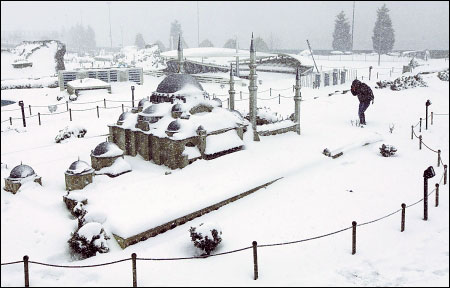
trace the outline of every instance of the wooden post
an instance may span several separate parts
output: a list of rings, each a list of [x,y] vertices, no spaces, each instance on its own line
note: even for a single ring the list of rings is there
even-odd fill
[[[9,117],[9,120],[11,126],[12,124],[12,117]]]
[[[229,110],[230,106],[230,100],[231,99],[227,98],[227,107]]]
[[[438,207],[439,203],[439,184],[437,183],[435,184],[436,192],[435,203],[435,207]]]
[[[440,167],[441,157],[441,150],[438,150],[438,160],[437,167]]]
[[[137,277],[136,264],[136,260],[137,256],[136,253],[132,253],[132,266],[133,282],[133,287],[137,287]]]
[[[68,101],[66,101],[66,111],[69,111]]]
[[[413,140],[414,132],[414,127],[412,124],[411,129],[412,129],[411,132],[411,140]]]
[[[70,121],[72,121],[72,116],[71,107],[69,110]]]
[[[240,91],[240,100],[242,100],[242,91]]]
[[[295,90],[294,86],[295,85],[292,85],[292,89],[294,93],[294,88]]]
[[[253,249],[253,253],[254,267],[254,280],[257,280],[258,278],[258,271],[257,254],[257,242],[255,241],[252,242]]]
[[[135,87],[133,86],[131,86],[132,96],[132,106],[134,109],[134,91]]]
[[[447,165],[444,165],[444,185],[448,184],[447,183]]]
[[[124,104],[122,102],[121,106],[122,104],[122,112],[124,112]]]
[[[427,221],[428,219],[428,180],[425,176],[424,178],[424,201],[423,199],[424,205],[424,219],[422,220]]]
[[[352,223],[352,254],[353,256],[356,252],[356,227],[357,223],[358,222],[354,221]]]
[[[422,118],[420,118],[419,132],[421,132],[422,122]]]
[[[430,124],[433,125],[433,112],[431,112],[431,120]]]
[[[377,72],[377,80],[379,77],[379,72]]]
[[[405,228],[405,212],[406,204],[404,203],[401,204],[402,209],[401,220],[401,232],[404,232]]]
[[[23,258],[24,264],[24,275],[25,283],[25,287],[29,287],[29,275],[28,262],[29,258],[26,254]]]
[[[106,108],[106,99],[104,97],[104,108]]]
[[[270,88],[270,98],[272,94],[272,88]]]
[[[279,94],[279,104],[281,104],[281,94]]]
[[[97,115],[99,119],[99,106],[98,105],[96,106],[97,110]]]
[[[421,150],[422,146],[422,135],[419,135],[419,150]]]
[[[24,105],[23,101],[21,101],[23,100],[19,101],[19,103],[18,103],[21,108],[22,117],[23,123],[23,127],[26,127],[26,122],[25,118]]]
[[[40,112],[38,112],[38,117],[39,125],[41,125]]]
[[[31,105],[29,105],[29,111],[30,117],[32,114],[31,109]]]

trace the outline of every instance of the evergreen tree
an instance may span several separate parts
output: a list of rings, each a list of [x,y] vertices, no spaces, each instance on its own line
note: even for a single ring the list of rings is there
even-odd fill
[[[254,46],[256,50],[256,51],[263,52],[268,52],[269,50],[269,49],[265,41],[260,37],[256,37],[255,39],[254,37]]]
[[[208,39],[206,39],[202,41],[199,45],[199,47],[214,47],[213,43]]]
[[[392,51],[394,44],[395,40],[394,35],[394,30],[392,26],[392,22],[388,13],[389,11],[385,4],[377,10],[377,18],[373,32],[372,40],[373,42],[373,47],[375,51],[379,54],[378,61],[378,65],[380,65],[380,60],[381,54],[385,54]]]
[[[145,42],[142,34],[140,33],[139,32],[136,36],[135,41],[135,47],[136,45],[139,49],[143,49],[145,46]]]
[[[167,51],[166,47],[164,45],[161,41],[158,40],[153,44],[158,46],[160,51],[162,52]]]
[[[236,47],[236,39],[228,39],[224,45],[223,48],[231,48],[235,49]]]
[[[351,50],[351,41],[350,26],[347,20],[343,11],[341,11],[337,16],[335,22],[335,26],[333,35],[333,39],[332,46],[333,50],[343,51],[347,51]]]
[[[183,48],[188,48],[188,46],[183,36],[183,32],[181,26],[181,25],[176,19],[175,21],[171,23],[170,36],[169,40],[169,44],[171,43],[170,41],[173,41],[173,45],[171,48],[176,50],[177,49],[178,39],[180,34],[181,36],[181,37]]]

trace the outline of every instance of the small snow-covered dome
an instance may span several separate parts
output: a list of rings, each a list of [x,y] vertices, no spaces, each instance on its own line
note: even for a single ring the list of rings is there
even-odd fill
[[[92,151],[92,155],[95,156],[112,157],[119,156],[123,155],[123,151],[115,144],[111,142],[103,142],[99,144],[98,144],[94,150]]]
[[[162,81],[161,81],[156,90],[157,93],[161,93],[172,94],[183,89],[186,85],[190,84],[197,88],[201,91],[203,91],[203,88],[197,80],[192,76],[188,74],[170,74]]]
[[[29,166],[24,164],[21,164],[15,167],[11,170],[9,178],[17,179],[24,178],[35,175],[35,171]]]
[[[138,104],[138,107],[143,107],[146,102],[151,102],[145,98],[144,98],[140,100]]]
[[[119,116],[118,123],[119,121],[121,122],[125,121],[128,116],[132,114],[129,112],[124,112]]]
[[[141,113],[144,114],[153,114],[157,111],[157,107],[156,105],[152,105],[144,109]]]
[[[71,174],[81,174],[87,172],[92,172],[93,170],[91,166],[86,162],[81,160],[80,160],[73,162],[67,170],[66,173]]]
[[[170,111],[175,112],[183,112],[182,105],[178,103],[179,104],[176,104],[172,106],[172,110]]]
[[[216,102],[218,107],[222,107],[222,101],[218,98],[214,98],[211,100]]]
[[[180,130],[181,128],[180,122],[177,120],[172,121],[169,125],[168,124],[167,131],[172,132],[176,132]]]

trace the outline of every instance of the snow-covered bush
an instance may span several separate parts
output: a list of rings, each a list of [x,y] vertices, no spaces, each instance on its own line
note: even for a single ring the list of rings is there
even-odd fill
[[[415,68],[419,66],[419,63],[414,59],[416,58],[412,58],[408,65],[412,68]]]
[[[448,83],[449,79],[449,69],[447,69],[447,70],[439,72],[438,73],[437,75],[439,79],[443,81],[447,81]]]
[[[393,81],[379,81],[375,84],[377,84],[377,89],[381,89],[389,87],[392,90],[396,91],[417,87],[427,87],[427,85],[419,74],[412,76],[402,76],[398,78]]]
[[[212,224],[206,224],[202,223],[197,227],[191,227],[189,230],[191,239],[196,247],[206,252],[202,255],[210,255],[211,252],[214,251],[219,244],[222,240],[221,236],[222,232],[216,225]]]
[[[268,107],[262,107],[258,108],[257,109],[256,124],[258,125],[262,125],[274,123],[281,121],[283,118],[279,113],[271,111],[272,110]],[[248,113],[244,118],[250,121],[250,117]]]
[[[66,139],[68,139],[72,137],[83,138],[87,131],[87,129],[83,127],[74,125],[72,126],[67,126],[62,130],[60,130],[58,134],[55,138],[55,142],[58,143]]]
[[[394,146],[390,145],[381,144],[383,145],[379,148],[382,156],[387,157],[393,156],[397,150]]]
[[[101,224],[93,222],[86,224],[80,228],[75,232],[71,234],[71,238],[68,240],[69,246],[73,254],[77,254],[83,258],[88,258],[96,255],[97,252],[101,253],[105,253],[109,252],[109,248],[106,240],[111,239],[105,232]]]

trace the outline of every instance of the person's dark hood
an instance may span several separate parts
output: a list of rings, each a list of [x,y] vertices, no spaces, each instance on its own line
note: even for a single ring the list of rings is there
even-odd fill
[[[351,89],[351,93],[355,96],[357,95],[362,83],[358,80],[356,79],[352,82]]]

